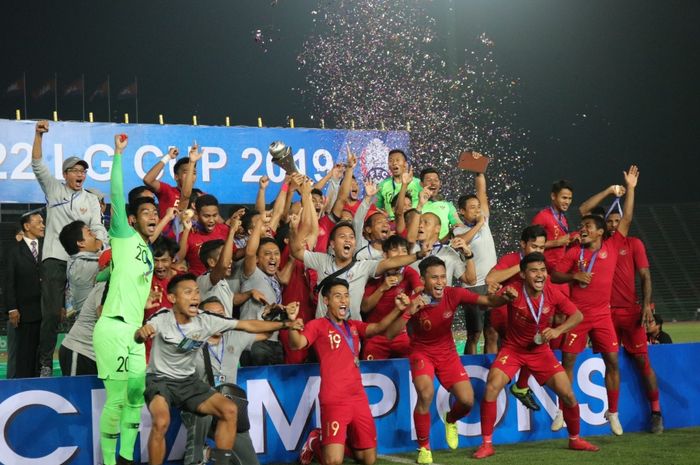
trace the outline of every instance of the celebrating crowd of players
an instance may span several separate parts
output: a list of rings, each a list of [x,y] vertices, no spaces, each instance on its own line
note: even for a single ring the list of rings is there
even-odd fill
[[[568,429],[570,450],[599,450],[579,436],[579,407],[572,388],[574,360],[590,344],[606,363],[607,419],[614,435],[623,435],[618,409],[620,378],[617,358],[621,346],[636,360],[650,404],[650,431],[660,433],[663,428],[656,378],[649,362],[645,325],[653,323],[649,266],[642,241],[629,236],[639,172],[635,165],[624,172],[624,185],[611,186],[582,203],[579,231],[571,231],[565,215],[573,200],[573,187],[565,180],[552,186],[551,201],[522,232],[520,249],[498,258],[492,236],[485,174],[475,173],[474,194],[461,195],[456,205],[440,196],[440,173],[427,166],[416,179],[403,150],[391,150],[388,155],[389,177],[377,185],[365,181],[362,191],[353,174],[357,158],[350,152],[316,184],[298,172],[286,177],[271,209],[264,202],[270,181],[262,176],[254,209],[234,207],[226,216],[214,196],[194,189],[201,152],[195,144],[182,159],[174,146],[144,177],[144,186],[123,192],[122,158],[127,156],[128,136],[115,135],[109,216],[100,213],[100,195],[83,189],[88,163],[73,156],[63,163],[64,184],[53,178],[42,161],[42,139],[49,123],[37,122],[32,167],[47,200],[46,230],[38,260],[41,265],[41,324],[36,351],[41,375],[48,376],[61,310],[71,306],[76,321],[59,349],[63,375],[95,374],[105,382],[106,400],[100,420],[100,442],[105,465],[132,463],[142,406],[147,404],[153,424],[148,442],[149,464],[164,463],[171,406],[181,410],[188,432],[185,463],[257,463],[235,386],[238,365],[320,362],[321,426],[311,432],[301,450],[300,463],[340,464],[348,453],[365,465],[376,460],[376,430],[359,372],[360,361],[407,356],[417,396],[413,417],[418,445],[417,463],[432,463],[430,429],[435,376],[455,401],[442,419],[449,448],[458,448],[457,421],[469,414],[475,400],[470,380],[456,350],[452,332],[453,318],[464,318],[467,326],[465,353],[475,354],[482,333],[485,352],[496,354],[480,406],[483,443],[472,456],[481,459],[495,454],[492,442],[498,393],[512,380],[510,391],[531,410],[540,409],[527,384],[548,385],[560,401],[551,430]],[[174,163],[175,186],[159,180],[162,170]],[[17,329],[22,309],[8,303],[10,321]],[[598,206],[608,195],[616,199],[608,211]],[[642,281],[641,302],[635,292],[636,273]],[[561,364],[551,349],[562,351]]]

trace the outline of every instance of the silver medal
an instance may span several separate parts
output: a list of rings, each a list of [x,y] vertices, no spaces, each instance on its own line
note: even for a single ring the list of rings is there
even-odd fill
[[[360,361],[358,357],[355,357],[354,360],[355,365],[359,368],[360,364]]]
[[[544,344],[543,343],[544,341],[542,336],[540,332],[538,332],[534,335],[533,339],[534,343],[538,345]]]

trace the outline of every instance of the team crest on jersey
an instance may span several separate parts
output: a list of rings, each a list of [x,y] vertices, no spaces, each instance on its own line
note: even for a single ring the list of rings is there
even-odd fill
[[[235,350],[236,349],[232,346],[228,346],[226,350],[227,350],[228,353],[232,354]]]
[[[81,208],[79,209],[81,213],[82,214],[86,214],[87,212],[87,208]]]
[[[599,257],[602,259],[606,259],[608,255],[607,252],[608,251],[602,251],[599,253]]]
[[[354,276],[354,272],[353,271],[349,271],[346,276],[348,281],[352,280],[353,276]]]
[[[625,248],[619,250],[619,255],[623,256],[627,254],[627,249]]]
[[[453,312],[449,310],[443,313],[443,318],[445,319],[449,319],[451,316],[452,318]]]
[[[545,314],[548,314],[550,311],[551,310],[549,306],[544,306],[542,311],[544,315]]]

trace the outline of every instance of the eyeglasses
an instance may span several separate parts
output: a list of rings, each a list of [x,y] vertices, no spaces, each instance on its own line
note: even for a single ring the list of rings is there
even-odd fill
[[[87,170],[78,168],[70,168],[72,169],[67,169],[66,172],[80,174],[84,174],[88,171]]]

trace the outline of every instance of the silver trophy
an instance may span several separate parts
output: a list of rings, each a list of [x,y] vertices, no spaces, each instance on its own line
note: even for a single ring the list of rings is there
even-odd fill
[[[293,159],[291,147],[286,146],[284,142],[280,141],[275,141],[269,145],[269,152],[272,158],[272,162],[285,170],[288,174],[292,174],[298,172]]]

